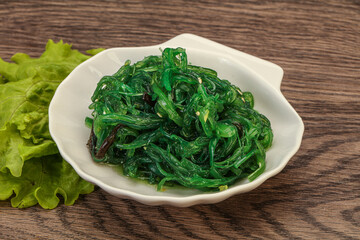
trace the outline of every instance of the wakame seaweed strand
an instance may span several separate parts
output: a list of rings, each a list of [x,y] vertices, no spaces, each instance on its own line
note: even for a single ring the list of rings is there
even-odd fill
[[[86,118],[86,125],[92,129],[88,145],[94,161],[114,165],[121,165],[125,176],[146,180],[151,184],[157,184],[159,190],[163,190],[164,186],[180,185],[205,191],[217,191],[225,189],[239,179],[248,178],[250,182],[264,172],[266,151],[272,144],[273,136],[269,120],[263,115],[253,109],[254,103],[253,95],[249,92],[242,92],[238,87],[231,84],[226,80],[219,79],[215,70],[188,64],[185,48],[165,48],[160,56],[149,56],[134,64],[127,61],[113,76],[104,76],[99,82],[91,100],[92,118]]]

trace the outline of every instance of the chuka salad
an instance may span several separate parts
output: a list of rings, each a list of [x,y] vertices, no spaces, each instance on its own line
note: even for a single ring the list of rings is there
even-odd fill
[[[85,123],[91,130],[88,146],[94,161],[114,165],[120,165],[125,176],[146,180],[151,184],[157,184],[159,190],[163,190],[164,184],[168,186],[176,184],[205,191],[217,191],[226,189],[238,179],[248,178],[250,182],[265,171],[265,151],[272,145],[273,135],[269,120],[263,115],[254,110],[254,98],[250,92],[244,92],[226,80],[219,79],[215,70],[188,64],[185,48],[165,48],[160,56],[148,56],[133,65],[128,60],[113,76],[104,76],[99,82],[91,100],[92,118],[86,118]]]

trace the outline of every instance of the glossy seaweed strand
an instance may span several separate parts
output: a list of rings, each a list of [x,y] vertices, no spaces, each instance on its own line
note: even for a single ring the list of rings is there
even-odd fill
[[[241,91],[239,87],[231,85],[229,81],[220,79],[214,70],[198,66],[189,65],[185,49],[179,48],[165,48],[160,56],[149,56],[134,64],[128,61],[112,76],[105,76],[99,82],[91,100],[92,117],[85,120],[86,125],[92,129],[88,145],[94,161],[115,165],[121,165],[126,176],[147,180],[150,184],[157,184],[159,190],[176,184],[205,191],[217,191],[226,189],[240,179],[247,178],[252,181],[264,172],[266,165],[266,150],[271,146],[273,138],[270,122],[265,116],[254,110],[254,99],[252,93]]]

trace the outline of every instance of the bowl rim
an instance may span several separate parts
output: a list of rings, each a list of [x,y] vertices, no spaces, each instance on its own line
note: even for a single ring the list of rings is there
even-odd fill
[[[232,60],[242,63],[253,74],[276,91],[292,113],[296,117],[297,123],[296,145],[284,156],[282,161],[276,168],[262,174],[255,180],[242,185],[232,187],[224,191],[205,193],[201,193],[189,196],[178,197],[172,196],[152,196],[114,187],[109,185],[97,178],[83,171],[77,163],[67,153],[63,148],[61,140],[57,137],[53,120],[54,104],[57,101],[59,93],[65,84],[71,80],[74,74],[85,66],[92,63],[96,59],[101,57],[112,51],[117,51],[125,49],[143,48],[145,47],[137,47],[131,48],[125,47],[113,48],[107,49],[77,66],[62,82],[56,90],[53,98],[49,106],[49,127],[50,133],[53,139],[58,146],[59,151],[62,156],[74,169],[82,178],[97,185],[109,193],[122,198],[133,199],[148,205],[161,205],[163,204],[181,207],[186,207],[200,203],[204,204],[215,203],[226,199],[234,195],[250,191],[258,187],[265,181],[281,172],[300,147],[304,131],[304,125],[301,118],[279,90],[283,75],[283,69],[278,65],[209,40],[192,34],[181,34],[163,43],[151,46],[145,46],[159,48],[167,46],[172,47],[196,48],[210,52],[217,53],[221,53]],[[207,50],[211,47],[211,51]],[[269,72],[273,73],[270,76]]]

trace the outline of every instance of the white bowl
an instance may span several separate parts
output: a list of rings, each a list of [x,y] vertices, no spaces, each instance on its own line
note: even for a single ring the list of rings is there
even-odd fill
[[[254,189],[266,180],[280,172],[299,148],[301,143],[304,127],[302,120],[280,92],[280,86],[284,71],[277,65],[192,34],[182,34],[162,44],[154,46],[130,48],[115,48],[106,50],[79,65],[59,86],[49,106],[49,121],[50,133],[57,145],[62,156],[76,171],[82,178],[97,185],[109,193],[122,198],[133,199],[148,205],[158,205],[165,204],[183,207],[204,203],[216,203],[236,194],[243,193]],[[273,146],[267,152],[265,172],[252,182],[241,180],[224,191],[212,193],[205,193],[197,190],[180,188],[167,190],[163,192],[156,191],[156,186],[143,183],[121,175],[112,167],[95,163],[90,156],[86,145],[91,131],[84,124],[84,118],[92,113],[88,108],[91,97],[99,80],[105,75],[113,75],[128,58],[133,63],[149,55],[161,55],[159,48],[167,47],[182,47],[186,49],[190,63],[214,69],[218,72],[220,78],[228,80],[245,91],[250,91],[254,94],[255,102],[255,108],[268,117],[272,125],[274,136]]]

